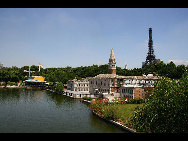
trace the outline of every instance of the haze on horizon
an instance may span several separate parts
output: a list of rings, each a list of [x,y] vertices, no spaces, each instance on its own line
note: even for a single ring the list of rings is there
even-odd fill
[[[16,66],[21,67],[27,65],[38,65],[39,63],[43,64],[45,68],[54,67],[64,67],[69,66],[74,67],[107,64],[110,54],[111,48],[113,48],[117,64],[117,66],[123,68],[127,64],[128,68],[140,68],[143,61],[145,61],[148,50],[148,30],[150,26],[153,31],[153,35],[154,53],[157,59],[161,59],[166,63],[172,60],[177,65],[183,64],[188,65],[188,47],[188,9],[186,8],[56,8],[0,8],[0,62],[6,67]]]

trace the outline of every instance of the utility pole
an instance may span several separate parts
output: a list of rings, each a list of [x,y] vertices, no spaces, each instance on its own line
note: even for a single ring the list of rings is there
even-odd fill
[[[28,72],[29,74],[29,79],[31,79],[31,73],[36,71],[30,71],[30,65],[29,67],[29,71],[25,70],[24,71],[24,72]]]

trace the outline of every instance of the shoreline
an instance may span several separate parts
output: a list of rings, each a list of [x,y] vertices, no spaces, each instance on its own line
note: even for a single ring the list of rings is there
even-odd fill
[[[124,129],[125,130],[127,130],[132,133],[138,133],[136,131],[130,128],[125,125],[122,124],[118,122],[113,120],[109,120],[96,113],[92,110],[92,113],[100,118],[113,124]],[[84,102],[89,103],[91,102],[87,100],[83,100]]]
[[[26,88],[23,86],[19,87],[21,86],[5,86],[7,87],[3,86],[0,86],[0,88]]]
[[[92,112],[92,113],[100,118],[113,124],[124,129],[125,130],[127,130],[132,133],[138,133],[136,131],[118,122],[113,120],[109,120],[101,116],[93,111]]]

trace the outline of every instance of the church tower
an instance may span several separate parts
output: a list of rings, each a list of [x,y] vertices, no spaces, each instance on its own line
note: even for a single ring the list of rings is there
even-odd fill
[[[116,74],[116,65],[114,53],[113,49],[111,49],[111,53],[110,56],[109,61],[108,65],[109,63],[108,69],[108,73],[111,74]]]

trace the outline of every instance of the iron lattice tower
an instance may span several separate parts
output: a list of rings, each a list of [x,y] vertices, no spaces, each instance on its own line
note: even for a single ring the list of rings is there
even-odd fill
[[[149,28],[149,40],[148,45],[149,49],[148,47],[148,53],[147,53],[145,65],[147,65],[152,64],[155,60],[155,58],[153,46],[152,33],[152,28]]]

